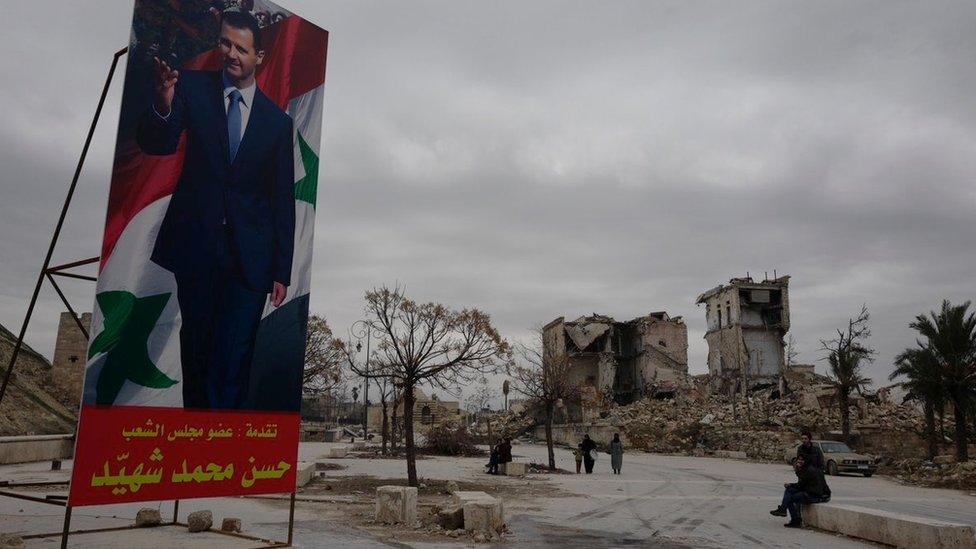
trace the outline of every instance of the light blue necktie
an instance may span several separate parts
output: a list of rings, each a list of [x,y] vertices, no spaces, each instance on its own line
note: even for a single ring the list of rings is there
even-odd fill
[[[227,114],[227,121],[229,144],[229,161],[233,163],[241,141],[241,134],[242,118],[240,108],[240,103],[242,96],[239,90],[233,89],[229,95],[229,106]]]

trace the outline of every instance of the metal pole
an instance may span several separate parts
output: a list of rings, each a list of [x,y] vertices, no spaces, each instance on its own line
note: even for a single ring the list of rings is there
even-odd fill
[[[50,265],[51,259],[56,245],[86,157],[93,137],[94,132],[110,86],[119,58],[126,53],[128,48],[124,48],[115,53],[115,54],[100,97],[82,152],[77,165],[54,232],[41,269],[38,275],[36,282],[23,323],[11,356],[0,390],[0,403],[3,400],[15,363],[20,351],[45,275]]]
[[[71,315],[77,326],[87,341],[89,337],[88,331],[82,323],[80,317],[74,310],[63,292],[53,278],[49,272],[45,275],[59,296]]]
[[[178,500],[174,500],[173,519],[172,523],[177,525],[178,521],[178,516],[179,502],[180,500],[176,499]]]
[[[72,506],[66,506],[63,526],[61,542],[61,549],[67,549],[67,544],[69,531]]]
[[[371,331],[371,327],[367,324],[367,337],[366,356],[364,368],[367,375],[364,378],[364,398],[363,427],[363,436],[364,442],[368,437],[368,414],[369,402],[368,398],[369,380],[368,374],[370,351]]]
[[[290,498],[289,521],[288,529],[287,546],[292,546],[293,540],[294,515],[296,496],[296,492],[292,491]]]

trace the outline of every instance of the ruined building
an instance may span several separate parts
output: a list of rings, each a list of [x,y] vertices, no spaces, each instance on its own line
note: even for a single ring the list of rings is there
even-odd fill
[[[88,344],[88,340],[78,326],[74,318],[70,312],[62,312],[60,316],[54,355],[52,375],[56,390],[63,395],[63,399],[71,403],[72,409],[77,410],[80,403],[85,369]],[[91,327],[92,313],[84,312],[79,318],[86,331],[90,331]]]
[[[567,356],[570,362],[570,373],[581,386],[592,388],[605,399],[609,398],[620,404],[627,404],[642,397],[653,388],[684,381],[687,374],[687,328],[681,317],[670,318],[666,312],[655,312],[629,321],[619,322],[610,317],[594,314],[567,323],[562,316],[543,327],[544,352],[549,356]]]
[[[756,283],[750,278],[734,278],[726,285],[718,286],[700,295],[695,303],[706,306],[707,331],[704,337],[708,345],[708,364],[712,391],[732,392],[747,387],[777,383],[783,371],[785,362],[784,336],[789,329],[788,275]]]

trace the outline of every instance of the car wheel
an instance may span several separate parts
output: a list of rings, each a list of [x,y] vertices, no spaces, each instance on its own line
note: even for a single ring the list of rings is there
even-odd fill
[[[867,478],[872,476],[873,473],[869,472],[865,472],[864,474],[863,472],[863,476]]]
[[[830,460],[827,464],[827,474],[831,476],[836,476],[838,473],[837,466],[835,462]]]

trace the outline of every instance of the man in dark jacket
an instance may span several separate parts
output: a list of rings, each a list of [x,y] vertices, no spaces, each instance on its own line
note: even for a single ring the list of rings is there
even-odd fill
[[[825,462],[823,454],[819,446],[812,443],[812,435],[810,431],[804,431],[801,435],[801,444],[797,449],[797,458],[802,456],[807,464],[816,468],[822,471],[825,469]]]
[[[585,434],[583,440],[580,445],[580,449],[582,450],[585,470],[586,474],[592,474],[595,461],[594,456],[596,447],[596,443],[590,438],[588,434]]]
[[[502,442],[499,446],[499,463],[508,463],[512,461],[512,452],[511,437],[505,437]]]
[[[490,459],[487,472],[489,474],[498,475],[498,468],[500,461],[500,453],[504,443],[500,438],[497,444],[490,447]]]
[[[829,501],[831,493],[827,485],[822,471],[816,467],[807,464],[803,456],[798,456],[794,464],[794,469],[798,482],[785,484],[785,490],[781,505],[769,513],[775,516],[786,516],[788,511],[791,521],[783,526],[793,528],[802,528],[801,505]]]
[[[176,70],[158,58],[154,59],[153,99],[140,119],[135,138],[146,155],[175,155],[183,145],[181,172],[155,239],[151,261],[174,274],[180,315],[180,353],[184,407],[204,409],[243,409],[249,390],[250,370],[258,327],[267,301],[276,308],[284,302],[290,282],[295,240],[294,152],[292,119],[257,87],[255,73],[265,56],[259,25],[250,14],[235,9],[223,12],[219,38],[223,69],[219,71]]]

